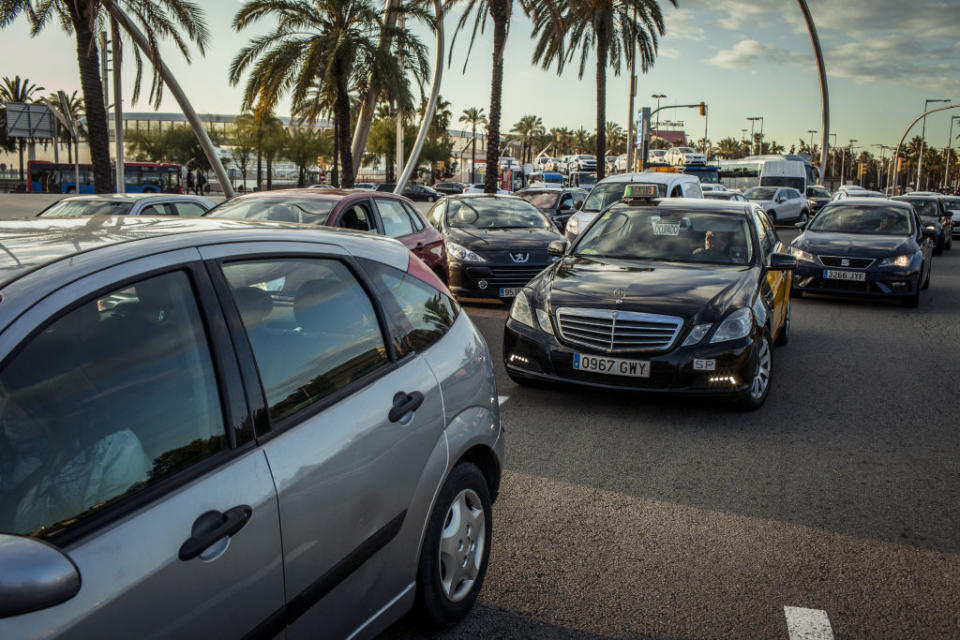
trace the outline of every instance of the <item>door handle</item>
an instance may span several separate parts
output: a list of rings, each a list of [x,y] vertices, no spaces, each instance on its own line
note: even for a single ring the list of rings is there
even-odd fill
[[[398,422],[407,414],[417,410],[424,401],[424,397],[421,392],[415,391],[409,394],[401,391],[396,394],[393,399],[393,407],[389,412],[388,417],[391,422]]]
[[[179,558],[185,561],[190,560],[200,555],[207,549],[220,540],[234,535],[242,529],[249,519],[252,513],[252,508],[246,505],[239,505],[223,513],[216,511],[209,511],[198,517],[193,526],[191,537],[186,540],[179,549]]]
[[[421,241],[422,242],[418,242],[415,248],[418,250],[422,249],[424,247],[424,243]]]

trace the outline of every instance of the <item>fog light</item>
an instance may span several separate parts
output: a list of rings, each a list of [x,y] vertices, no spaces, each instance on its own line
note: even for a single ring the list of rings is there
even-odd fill
[[[483,290],[487,289],[489,283],[485,280],[479,280],[478,285],[479,289]]]
[[[909,290],[909,283],[902,281],[888,283],[892,290],[898,291],[905,290]]]
[[[526,357],[523,356],[516,353],[512,353],[509,357],[509,362],[512,364],[518,364],[524,366],[530,365],[530,360]]]
[[[714,376],[709,379],[711,384],[721,385],[736,386],[738,382],[734,376]]]

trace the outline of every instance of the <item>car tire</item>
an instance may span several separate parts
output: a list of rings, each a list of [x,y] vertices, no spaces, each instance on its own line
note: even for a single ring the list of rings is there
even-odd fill
[[[752,375],[751,386],[739,403],[739,409],[747,411],[753,411],[762,407],[768,395],[772,381],[773,363],[773,352],[769,332],[764,330],[758,351],[756,365]]]
[[[922,290],[926,290],[929,289],[932,270],[932,265],[930,265],[925,279],[921,287]]]
[[[945,250],[951,250],[952,248],[952,243],[953,239],[952,234],[948,236],[947,237],[947,238],[944,246]]]
[[[775,346],[783,346],[789,343],[791,323],[791,305],[788,300],[784,323],[774,343]]]
[[[771,219],[771,224],[776,225],[778,221],[776,212],[775,210],[771,210],[767,212],[768,217]]]
[[[435,199],[433,196],[428,196],[427,198],[427,202],[432,203],[436,200]]]
[[[69,194],[76,194],[77,192],[76,188],[74,187],[70,187],[66,189],[66,193]]]
[[[944,249],[944,245],[942,239],[938,238],[938,239],[934,246],[933,251],[933,255],[937,256],[942,254]]]
[[[473,606],[481,589],[488,564],[492,529],[492,503],[485,477],[478,467],[467,461],[454,467],[441,489],[429,519],[420,558],[417,577],[416,608],[421,617],[431,625],[439,627],[453,625],[468,613]],[[460,562],[466,562],[469,569],[460,569]],[[451,554],[458,560],[452,563]]]

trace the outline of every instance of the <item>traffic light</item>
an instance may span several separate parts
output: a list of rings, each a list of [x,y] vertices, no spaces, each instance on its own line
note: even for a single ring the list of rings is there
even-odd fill
[[[903,169],[903,157],[898,157],[896,171],[900,173]]]
[[[699,105],[699,115],[702,116],[706,116],[706,107],[705,102],[700,102]]]

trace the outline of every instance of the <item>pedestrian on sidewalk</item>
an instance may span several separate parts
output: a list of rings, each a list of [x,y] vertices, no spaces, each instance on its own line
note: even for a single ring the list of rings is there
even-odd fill
[[[207,184],[207,180],[202,170],[198,169],[196,181],[197,185],[197,195],[203,195],[205,192],[205,185]]]
[[[188,171],[186,178],[186,192],[189,194],[194,192],[195,188],[195,176],[192,169]]]

